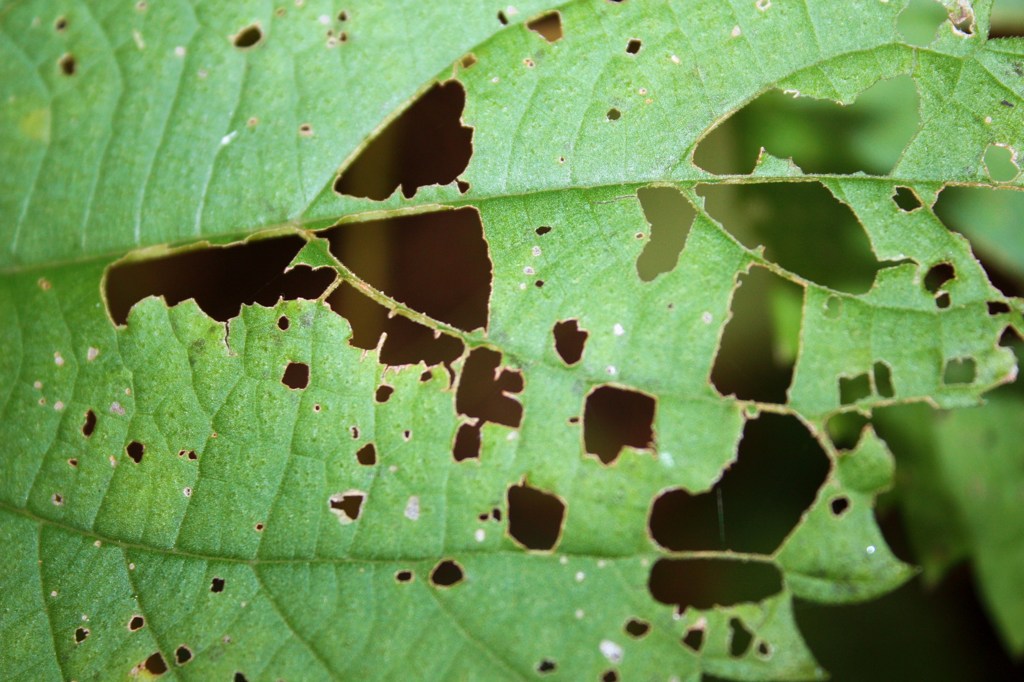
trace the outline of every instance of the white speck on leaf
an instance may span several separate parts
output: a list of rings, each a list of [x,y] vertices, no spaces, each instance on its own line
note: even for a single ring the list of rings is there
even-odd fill
[[[575,580],[578,582],[583,582],[585,578],[586,577],[584,572],[582,571],[578,571],[575,575]]]
[[[563,555],[559,559],[559,563],[562,565],[567,565],[568,561],[568,557],[567,557]]]
[[[583,619],[585,612],[581,609],[577,609],[575,612],[575,617],[578,619]]]
[[[525,266],[523,269],[524,274],[528,275],[532,275],[536,273],[533,267],[529,266]]]
[[[53,407],[55,411],[61,411],[63,410],[65,406],[63,402],[59,400],[55,402]]]
[[[183,489],[183,493],[185,497],[191,497],[192,491],[191,487],[186,487]]]
[[[739,25],[735,25],[731,31],[731,36],[735,38],[735,37],[739,37],[742,33],[741,27]]]
[[[116,401],[111,404],[110,409],[111,412],[120,416],[124,416],[126,412],[124,408],[120,404],[120,403]]]
[[[681,62],[680,58],[677,55],[673,54],[669,57],[671,61],[676,64],[680,64]]]
[[[617,374],[617,368],[614,366],[610,365],[605,369],[608,374],[613,376]]]
[[[871,555],[875,553],[877,548],[873,545],[869,545],[866,549],[867,554]]]
[[[702,320],[705,324],[709,324],[713,321],[713,317],[711,313],[706,310],[702,315]]]
[[[59,351],[54,353],[54,363],[58,366],[63,366],[65,362],[60,352]]]
[[[623,650],[621,646],[610,640],[602,640],[600,643],[599,648],[601,652],[610,663],[617,664],[623,660]]]
[[[33,382],[33,387],[37,390],[39,390],[43,388],[43,384],[41,381],[37,380]]]
[[[765,11],[771,7],[771,0],[757,0],[755,4],[757,9],[762,12]]]
[[[475,540],[478,542],[482,542],[485,540],[486,534],[483,529],[477,529],[474,534]]]
[[[174,50],[174,55],[180,58],[186,56],[186,48],[183,46],[176,46]]]
[[[87,351],[87,361],[91,362],[98,356],[100,352],[98,348],[92,347],[90,346]]]
[[[133,40],[140,51],[145,49],[145,44],[143,38],[141,34],[137,29],[133,29],[132,34]]]
[[[617,322],[613,327],[613,334],[618,337],[624,335],[625,331],[622,325]]]
[[[411,496],[408,501],[404,511],[405,517],[413,521],[418,520],[420,513],[420,504],[418,496]]]
[[[50,592],[50,596],[52,597],[56,597],[58,596],[58,592],[55,590],[54,590]]]
[[[235,130],[225,135],[221,139],[221,145],[225,146],[231,143],[233,139],[237,136],[238,132],[239,131]]]
[[[531,248],[531,252],[533,256],[540,256],[542,253],[541,247],[535,245]]]

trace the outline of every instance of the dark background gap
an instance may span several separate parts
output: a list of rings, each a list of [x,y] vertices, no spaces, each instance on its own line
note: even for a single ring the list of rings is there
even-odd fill
[[[163,296],[170,306],[192,298],[208,316],[223,322],[238,315],[242,304],[274,305],[281,296],[287,300],[318,298],[335,279],[336,273],[326,267],[314,270],[306,266],[299,266],[285,273],[285,269],[306,242],[296,235],[251,241],[233,246],[203,248],[148,260],[117,264],[111,268],[105,281],[105,293],[111,318],[118,324],[125,324],[130,308],[138,301],[148,296]]]
[[[487,326],[492,273],[492,267],[478,212],[473,207],[449,211],[441,211],[338,226],[322,233],[329,240],[331,252],[360,278],[381,292],[432,318],[466,331]]]
[[[343,171],[334,186],[335,191],[347,195],[378,200],[386,199],[400,186],[405,197],[412,197],[418,188],[426,185],[451,183],[465,170],[471,157],[473,129],[462,125],[461,118],[465,102],[465,90],[459,81],[451,80],[433,86],[380,132]]]

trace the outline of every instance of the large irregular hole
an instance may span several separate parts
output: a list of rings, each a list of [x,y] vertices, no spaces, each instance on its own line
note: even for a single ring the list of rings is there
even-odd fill
[[[943,383],[947,385],[970,384],[975,381],[977,373],[975,359],[968,357],[949,359],[945,364],[943,374]]]
[[[731,316],[725,327],[710,377],[713,384],[722,395],[734,395],[741,399],[778,403],[786,403],[786,394],[791,382],[799,345],[803,298],[803,288],[761,267],[754,266],[748,273],[740,275],[731,306]]]
[[[793,97],[778,91],[768,92],[745,106],[708,134],[697,146],[693,161],[699,166],[715,174],[746,174],[751,172],[761,148],[779,158],[791,158],[805,172],[816,174],[848,174],[861,171],[874,175],[888,174],[919,127],[918,96],[912,79],[907,75],[879,82],[859,95],[855,103],[845,107],[829,101]]]
[[[986,170],[993,181],[1001,183],[1013,181],[1021,171],[1017,164],[1013,150],[1003,144],[992,144],[987,148],[983,159]]]
[[[461,566],[455,560],[442,560],[432,570],[429,578],[431,583],[436,586],[443,587],[450,587],[456,585],[464,579],[464,572]]]
[[[533,487],[525,482],[508,487],[507,496],[509,524],[509,533],[514,540],[527,549],[544,551],[553,550],[559,540],[565,516],[566,504],[556,495]]]
[[[331,252],[358,276],[375,289],[419,312],[463,330],[469,331],[487,326],[492,274],[492,267],[478,211],[471,207],[338,226],[323,234],[329,239]]]
[[[335,279],[336,273],[328,268],[311,269],[307,266],[298,266],[285,273],[285,269],[306,242],[301,237],[288,237],[256,240],[227,247],[206,247],[151,260],[119,263],[110,269],[105,280],[105,298],[111,318],[118,324],[125,324],[130,309],[138,301],[148,296],[163,296],[169,306],[192,298],[207,315],[222,322],[238,315],[241,305],[257,303],[267,306],[275,305],[281,297],[287,300],[318,298]]]
[[[555,323],[553,329],[554,345],[557,353],[566,364],[573,365],[579,362],[582,358],[588,333],[580,328],[577,320],[571,319]]]
[[[871,397],[872,393],[871,381],[868,373],[862,373],[852,377],[842,376],[838,377],[838,383],[841,405],[850,405]]]
[[[1017,1],[998,0],[993,4],[990,22],[989,38],[1024,37],[1024,5]]]
[[[749,248],[765,245],[765,257],[803,278],[838,291],[854,294],[866,293],[873,284],[879,265],[872,251],[868,237],[850,208],[836,199],[823,185],[816,182],[738,185],[703,185],[698,187],[698,193],[705,197],[705,206],[710,215],[720,222],[736,239]]]
[[[304,389],[309,385],[310,369],[308,365],[304,363],[294,362],[289,362],[285,369],[281,380],[284,385],[291,389],[298,390]]]
[[[81,627],[75,629],[74,638],[77,645],[82,642],[89,636],[90,632],[87,628]]]
[[[126,446],[125,451],[128,457],[137,464],[141,463],[145,450],[145,445],[137,441],[132,441]]]
[[[624,447],[629,446],[640,449],[652,448],[654,438],[653,427],[656,405],[654,398],[641,392],[615,386],[605,385],[592,390],[586,399],[583,422],[584,444],[587,453],[598,457],[602,463],[608,465],[615,461]]]
[[[372,443],[368,443],[360,448],[357,452],[356,455],[358,463],[363,466],[374,466],[377,462],[377,455],[375,445]]]
[[[648,586],[654,599],[662,603],[675,605],[679,614],[691,607],[702,610],[718,606],[729,606],[740,603],[759,602],[782,591],[782,575],[773,563],[718,558],[676,559],[662,558],[655,562],[651,570]]]
[[[149,656],[144,662],[143,667],[148,673],[154,676],[160,676],[167,672],[168,668],[165,660],[160,652],[158,651]]]
[[[475,423],[464,423],[458,428],[453,445],[453,458],[457,461],[464,461],[470,459],[479,459],[481,446],[481,428],[479,424]]]
[[[907,6],[900,14],[897,19],[897,28],[905,41],[912,45],[920,47],[928,45],[935,39],[938,28],[949,16],[947,11],[935,0],[910,0]]]
[[[328,506],[330,510],[344,526],[359,519],[366,496],[366,492],[355,490],[351,490],[341,493],[336,493],[330,496],[328,500]]]
[[[944,224],[968,238],[975,255],[979,258],[992,284],[1008,296],[1024,296],[1024,277],[1019,273],[1024,272],[1024,241],[1020,240],[1021,218],[1024,213],[1024,192],[1012,189],[946,187],[940,194],[933,208],[936,214]]]
[[[669,272],[675,268],[696,214],[695,209],[675,187],[646,187],[638,190],[637,195],[651,229],[650,236],[637,260],[636,267],[641,280],[648,282],[654,280],[658,275]]]
[[[509,395],[522,392],[524,386],[521,372],[508,369],[500,369],[502,357],[499,353],[490,349],[481,347],[471,351],[461,371],[456,396],[456,408],[458,412],[468,417],[512,427],[518,427],[522,419],[523,408],[521,403]]]
[[[378,200],[386,199],[400,186],[405,197],[412,197],[418,188],[429,185],[444,185],[452,182],[467,168],[472,152],[472,128],[462,125],[461,117],[465,103],[465,90],[458,81],[453,80],[435,84],[377,135],[343,171],[334,184],[335,191],[341,194]]]
[[[535,32],[541,36],[549,43],[553,43],[559,40],[563,37],[563,31],[560,12],[556,11],[551,11],[531,20],[526,23],[527,28]]]
[[[652,505],[649,521],[650,535],[658,545],[673,551],[729,550],[769,555],[779,546],[813,502],[829,471],[829,459],[815,439],[795,417],[763,413],[759,418],[746,422],[736,459],[710,491],[695,495],[681,489],[669,490],[656,497]]]
[[[346,318],[352,329],[351,345],[366,350],[375,350],[382,338],[386,334],[379,358],[382,363],[392,366],[410,365],[422,362],[429,366],[441,364],[449,365],[462,355],[464,347],[461,341],[447,334],[436,335],[430,328],[399,315],[391,316],[387,308],[366,296],[348,283],[342,283],[325,299],[333,311]]]
[[[734,617],[729,620],[730,632],[730,637],[729,652],[731,657],[742,657],[749,651],[753,640],[753,634],[739,618]]]
[[[911,212],[921,207],[922,203],[920,199],[917,195],[911,188],[903,186],[897,186],[894,191],[893,196],[893,200],[899,209],[905,212]]]

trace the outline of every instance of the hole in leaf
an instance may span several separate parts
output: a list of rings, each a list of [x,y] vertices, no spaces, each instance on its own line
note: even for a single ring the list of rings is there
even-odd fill
[[[602,674],[601,678],[601,682],[619,682],[619,677],[617,671],[613,670],[607,670]]]
[[[499,11],[497,14],[497,18],[502,25],[506,25],[509,23],[504,11]]]
[[[366,497],[365,492],[352,490],[342,493],[336,493],[330,496],[328,502],[329,509],[336,515],[342,524],[347,524],[359,519],[361,512],[363,503]]]
[[[306,363],[293,362],[289,362],[285,369],[281,380],[284,385],[291,389],[298,390],[304,389],[309,385],[310,371],[309,367]]]
[[[824,305],[824,314],[827,319],[838,319],[842,313],[842,298],[833,295],[828,297]]]
[[[175,661],[178,666],[183,665],[192,659],[193,656],[191,651],[186,645],[180,645],[175,651]]]
[[[159,676],[167,672],[168,667],[161,653],[158,651],[149,656],[143,664],[144,669],[154,676]]]
[[[653,426],[656,404],[653,397],[637,391],[608,385],[598,387],[589,393],[586,399],[583,420],[584,442],[587,453],[598,457],[602,463],[609,465],[617,459],[623,447],[628,446],[640,449],[653,448]]]
[[[631,618],[626,623],[623,630],[630,636],[637,639],[644,637],[649,633],[651,627],[649,622],[636,618]]]
[[[145,626],[145,621],[143,617],[139,615],[134,615],[130,620],[128,626],[130,631],[136,631],[140,629]]]
[[[549,226],[540,226],[536,228],[535,232],[538,236],[542,236],[550,232],[552,228]]]
[[[68,76],[73,76],[76,71],[76,59],[72,54],[69,53],[62,55],[58,61],[58,65],[63,75]]]
[[[880,397],[885,398],[893,398],[895,393],[892,381],[891,370],[887,363],[879,361],[875,363],[873,369],[875,390]]]
[[[536,668],[538,673],[543,674],[554,672],[556,670],[557,666],[556,662],[548,659],[544,659],[538,664]]]
[[[463,346],[460,340],[446,334],[435,335],[430,328],[401,316],[390,317],[388,309],[363,294],[347,283],[341,283],[326,300],[331,309],[348,320],[353,330],[351,345],[366,350],[376,350],[383,334],[387,334],[380,353],[380,362],[392,366],[410,365],[422,362],[428,365],[449,364],[462,355]]]
[[[537,33],[550,43],[554,43],[563,37],[563,30],[561,20],[561,14],[557,11],[553,11],[544,14],[526,23],[527,28]]]
[[[110,268],[104,283],[109,313],[116,324],[125,325],[130,307],[147,296],[163,296],[169,306],[192,298],[207,315],[222,322],[238,315],[242,304],[275,305],[281,297],[287,300],[318,298],[335,279],[336,273],[328,268],[312,269],[302,264],[285,273],[285,269],[305,243],[301,237],[290,236],[257,240],[226,247],[206,247],[151,260],[120,263]]]
[[[90,437],[94,432],[97,421],[95,413],[92,409],[88,409],[85,415],[85,420],[82,427],[82,432],[85,437]]]
[[[472,53],[468,53],[462,57],[460,62],[463,69],[468,69],[475,65],[478,61],[476,56]]]
[[[747,248],[765,245],[765,257],[808,280],[835,290],[855,294],[865,293],[872,285],[879,266],[863,228],[850,208],[836,199],[821,183],[814,182],[737,185],[701,185],[696,189],[705,199],[706,210],[731,234]]]
[[[233,679],[233,682],[248,682],[246,676],[241,672],[235,672]]]
[[[988,314],[993,316],[1003,314],[1007,314],[1011,312],[1010,306],[1006,303],[1002,301],[989,301],[987,304],[987,308]]]
[[[681,640],[681,643],[688,648],[696,653],[699,653],[704,643],[704,628],[695,626],[688,629]]]
[[[865,373],[850,377],[839,376],[838,382],[841,405],[849,405],[870,397],[872,394],[869,375]]]
[[[909,4],[900,14],[897,19],[897,28],[907,43],[920,47],[928,45],[935,39],[938,27],[948,18],[948,14],[942,6],[933,0],[910,0]]]
[[[641,280],[647,282],[654,280],[658,275],[669,272],[675,268],[696,214],[695,209],[675,187],[646,187],[638,190],[637,195],[648,223],[651,227],[650,238],[637,260],[636,267]]]
[[[803,171],[814,174],[849,174],[862,171],[872,175],[887,175],[919,128],[918,97],[913,79],[907,75],[881,81],[859,95],[852,106],[841,106],[834,102],[803,97],[796,98],[777,90],[766,93],[745,106],[699,141],[693,161],[702,168],[716,174],[750,174],[762,147],[776,158],[791,158]]]
[[[68,25],[68,21],[65,16],[61,16],[56,19],[54,24],[54,28],[57,32],[61,32],[65,31]]]
[[[745,424],[736,459],[709,492],[693,494],[681,489],[670,489],[653,500],[649,520],[651,538],[660,546],[673,551],[729,550],[768,555],[778,547],[813,502],[830,469],[828,457],[814,438],[797,418],[786,415],[762,414]]]
[[[989,176],[995,182],[1010,182],[1021,172],[1014,159],[1013,151],[1005,146],[992,144],[987,149],[984,155],[984,163]]]
[[[481,433],[479,424],[463,423],[458,429],[453,446],[453,456],[456,461],[464,461],[468,459],[479,459],[481,446]]]
[[[232,37],[232,42],[235,47],[242,49],[252,48],[259,44],[263,37],[263,33],[259,24],[253,24],[242,29]]]
[[[431,572],[430,577],[430,582],[434,585],[440,587],[451,587],[462,581],[464,577],[464,572],[461,566],[453,560],[443,560],[436,565]]]
[[[731,306],[731,316],[725,327],[710,377],[715,388],[723,395],[735,394],[738,398],[777,403],[786,403],[786,393],[791,382],[798,348],[802,315],[803,288],[761,267],[752,267],[748,273],[740,275]]]
[[[642,42],[637,39],[630,39],[627,44],[626,51],[629,54],[633,55],[637,54],[640,50],[642,46]]]
[[[574,365],[581,360],[589,333],[580,328],[576,319],[571,319],[555,323],[553,328],[554,344],[556,352],[567,365]]]
[[[828,420],[826,428],[830,439],[838,450],[851,450],[858,444],[863,429],[868,423],[867,417],[852,411],[833,414]]]
[[[339,226],[326,232],[332,253],[358,276],[377,290],[419,312],[463,330],[469,331],[487,326],[492,267],[478,211],[471,207]]]
[[[507,491],[509,526],[509,533],[515,541],[526,549],[544,551],[553,550],[559,540],[565,515],[565,504],[557,495],[529,486],[525,481],[517,485],[510,486]]]
[[[893,200],[900,210],[907,212],[911,212],[921,207],[922,203],[913,190],[908,187],[902,186],[897,186],[893,195]]]
[[[749,650],[753,641],[753,634],[744,624],[739,618],[732,617],[729,622],[730,630],[730,637],[729,652],[732,657],[740,657],[746,654]]]
[[[378,403],[384,403],[388,401],[394,391],[394,388],[388,385],[381,385],[376,389],[375,396],[375,401]]]
[[[289,319],[285,316],[281,316],[278,320],[278,327],[283,331],[288,329],[290,325]]]
[[[521,392],[523,388],[522,374],[517,370],[499,369],[502,357],[498,352],[485,348],[475,348],[469,355],[461,371],[456,396],[456,408],[458,412],[469,417],[517,428],[522,421],[522,404],[508,395]]]
[[[132,441],[127,445],[125,450],[128,457],[137,464],[141,462],[145,451],[145,445],[137,441]]]
[[[762,640],[757,643],[756,652],[758,656],[764,659],[770,658],[772,654],[772,649],[770,645],[766,642]]]
[[[409,570],[400,570],[395,573],[395,578],[396,582],[403,583],[411,582],[413,579],[413,572]]]
[[[452,182],[467,168],[472,152],[473,129],[462,124],[461,118],[465,102],[465,90],[459,81],[451,80],[433,86],[381,131],[341,173],[334,185],[334,190],[341,194],[378,200],[386,199],[400,188],[405,197],[412,197],[421,186],[444,185]]]
[[[930,293],[935,294],[949,282],[955,278],[955,268],[949,263],[943,262],[932,266],[928,271],[923,281],[924,286]]]
[[[87,628],[80,627],[75,630],[75,642],[80,643],[86,639],[89,636],[90,632]]]
[[[703,610],[718,606],[730,606],[738,603],[759,602],[782,591],[782,578],[778,569],[771,563],[717,558],[681,559],[661,558],[652,565],[648,586],[654,599],[662,603],[676,605],[678,614],[690,607]]]
[[[210,591],[215,593],[219,593],[223,591],[225,586],[225,580],[218,577],[214,577],[211,581]]]
[[[375,445],[372,443],[368,443],[359,449],[356,454],[357,460],[360,465],[367,466],[374,466],[377,462],[377,455]]]
[[[838,517],[843,515],[848,511],[850,504],[849,498],[843,496],[839,496],[832,499],[829,504],[832,514]]]
[[[621,112],[616,108],[612,108],[608,110],[606,116],[607,120],[612,121],[618,121],[621,117]]]
[[[970,384],[974,382],[976,378],[976,364],[973,358],[965,357],[947,360],[943,374],[943,383],[947,385],[966,384]]]

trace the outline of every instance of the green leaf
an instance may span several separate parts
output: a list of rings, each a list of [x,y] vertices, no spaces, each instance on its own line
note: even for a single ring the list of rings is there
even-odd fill
[[[477,3],[354,2],[343,11],[326,3],[55,3],[33,0],[0,4],[0,245],[0,392],[0,543],[0,668],[5,679],[108,678],[127,674],[246,679],[423,678],[637,677],[792,679],[824,676],[801,639],[791,612],[794,595],[834,604],[867,599],[900,585],[913,571],[891,555],[873,519],[874,500],[893,477],[889,451],[869,428],[849,453],[827,436],[831,418],[922,400],[945,407],[976,405],[984,392],[1016,377],[1015,357],[996,342],[1009,323],[1021,328],[1021,304],[994,289],[965,239],[949,231],[930,208],[945,185],[995,186],[984,159],[989,147],[1022,149],[1019,40],[986,41],[989,2],[977,2],[968,32],[958,2],[926,48],[906,44],[896,24],[906,2],[800,0],[747,2],[521,4],[501,10]],[[763,153],[753,174],[713,174],[691,161],[707,133],[763,92],[776,89],[849,104],[875,83],[911,77],[920,100],[920,125],[885,175],[803,172],[797,164]],[[720,541],[684,550],[666,549],[651,528],[654,502],[668,492],[714,496],[741,469],[760,415],[777,415],[800,432],[826,470],[779,546],[747,551],[727,509],[719,512]],[[429,315],[348,263],[324,228],[352,224],[368,230],[426,215],[446,226],[480,220],[492,277],[486,324],[470,330]],[[704,193],[713,186],[812,184],[856,215],[878,264],[873,287],[864,294],[830,289],[759,247],[748,248],[713,216]],[[293,295],[216,321],[194,301],[141,300],[121,326],[105,307],[116,268],[153,265],[169,253],[209,254],[250,237],[293,236],[306,243],[282,270],[325,269],[335,281],[314,301]],[[377,201],[338,194],[334,183],[384,127],[438,82],[455,78],[466,92],[462,123],[472,127],[472,158],[458,180]],[[739,280],[757,267],[801,292],[800,322],[790,300],[783,327],[800,331],[792,380],[784,402],[721,394],[711,380]],[[382,352],[353,345],[353,326],[325,301],[342,286],[464,349],[448,364],[384,366]],[[637,194],[652,185],[675,188],[693,216],[676,267],[647,279],[637,269],[651,225]],[[602,459],[588,442],[600,390],[647,407],[647,433]],[[521,376],[521,391],[505,385],[502,405],[521,406],[522,420],[483,419],[458,402],[472,362],[489,351],[499,355],[493,378]],[[556,347],[555,325],[571,320],[588,334],[581,360],[569,363]],[[722,567],[699,598],[690,599],[685,571],[700,564]],[[465,424],[480,430],[480,456],[456,459],[453,445]],[[552,42],[528,24],[556,8],[564,37]],[[901,186],[921,198],[922,208],[905,212],[892,199]],[[773,576],[764,586],[725,579],[749,569]],[[513,499],[520,494],[555,512],[539,520]],[[518,524],[541,524],[548,544],[526,542]],[[844,402],[846,382],[862,383],[867,392]],[[931,288],[933,268],[956,273]],[[1024,188],[1020,174],[998,186]]]

